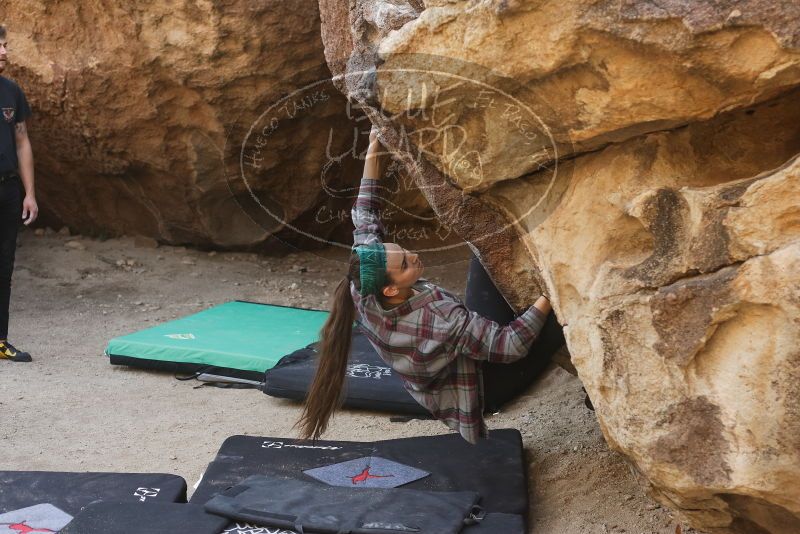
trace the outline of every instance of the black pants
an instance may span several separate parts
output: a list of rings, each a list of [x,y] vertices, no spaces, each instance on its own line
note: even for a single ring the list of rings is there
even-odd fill
[[[21,220],[22,203],[21,198],[21,186],[18,178],[7,179],[0,184],[0,339],[6,339],[8,332],[11,281],[14,265],[18,230]]]
[[[551,311],[540,333],[534,342],[527,356],[511,364],[491,363],[483,363],[484,412],[496,412],[501,405],[521,394],[548,365],[552,356],[565,342],[562,328],[555,319],[555,315]],[[515,319],[516,315],[497,289],[476,257],[473,256],[470,263],[466,288],[465,303],[468,309],[496,322],[501,325],[506,325]]]

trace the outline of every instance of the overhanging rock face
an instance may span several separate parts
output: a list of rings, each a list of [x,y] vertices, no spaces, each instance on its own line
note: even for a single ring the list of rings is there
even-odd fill
[[[320,0],[325,55],[342,91],[363,104],[371,120],[382,127],[381,138],[407,168],[441,219],[474,245],[499,287],[517,307],[531,303],[541,290],[550,294],[579,374],[594,403],[606,440],[630,460],[658,500],[681,512],[697,529],[721,533],[800,532],[800,299],[800,6],[795,2],[582,2],[415,2],[354,0],[347,4]]]

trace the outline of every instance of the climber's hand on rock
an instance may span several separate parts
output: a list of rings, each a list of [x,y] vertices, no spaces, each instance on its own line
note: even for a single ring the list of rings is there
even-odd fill
[[[535,307],[545,315],[548,315],[552,309],[549,299],[543,295],[541,295],[534,304],[534,308]]]

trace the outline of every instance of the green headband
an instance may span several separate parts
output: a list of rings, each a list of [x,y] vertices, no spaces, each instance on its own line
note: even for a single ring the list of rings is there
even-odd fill
[[[383,244],[378,242],[367,245],[358,246],[355,250],[359,257],[360,263],[360,296],[366,296],[372,294],[378,295],[385,285],[386,261],[386,252]]]

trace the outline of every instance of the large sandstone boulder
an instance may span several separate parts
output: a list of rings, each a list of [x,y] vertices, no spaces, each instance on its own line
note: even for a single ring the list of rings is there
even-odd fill
[[[46,221],[57,221],[83,233],[142,234],[167,242],[229,247],[258,245],[291,222],[314,238],[327,238],[341,226],[347,236],[349,222],[337,216],[353,200],[331,196],[319,185],[322,172],[332,155],[345,154],[354,142],[362,149],[369,127],[354,141],[356,120],[340,92],[324,85],[294,92],[330,76],[323,57],[317,1],[271,2],[236,0],[229,2],[12,1],[3,3],[2,21],[8,26],[11,45],[9,75],[23,86],[35,111],[30,128],[36,162],[38,198]],[[357,184],[363,163],[352,157],[340,160],[328,177],[336,190]],[[278,130],[256,151],[252,148],[264,126],[264,114],[273,108],[282,113]]]
[[[425,2],[354,0],[348,4],[320,1],[326,57],[340,89],[363,104],[371,120],[382,127],[381,138],[414,177],[439,217],[475,247],[500,289],[520,308],[544,291],[551,295],[579,375],[592,399],[607,442],[627,458],[659,501],[674,508],[700,530],[723,533],[800,532],[800,280],[800,6],[795,2],[685,2],[595,1]]]

